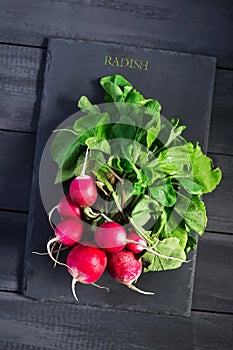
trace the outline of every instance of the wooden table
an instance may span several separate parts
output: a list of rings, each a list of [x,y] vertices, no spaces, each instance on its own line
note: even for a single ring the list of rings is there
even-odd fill
[[[233,185],[233,143],[232,139],[233,121],[233,6],[231,1],[137,0],[62,0],[42,0],[38,1],[22,0],[0,0],[1,9],[0,82],[1,91],[0,110],[0,185],[1,189],[0,204],[0,274],[0,350],[39,349],[102,349],[178,349],[231,349],[233,338],[233,277],[232,273],[233,255],[233,217],[232,213]],[[221,185],[212,195],[205,197],[209,220],[206,234],[199,242],[192,310],[191,318],[160,315],[89,306],[79,306],[78,311],[76,305],[51,302],[35,301],[21,297],[20,292],[23,260],[35,142],[42,86],[42,79],[45,60],[46,42],[47,37],[80,38],[195,53],[218,57],[208,152],[223,172],[223,179]]]

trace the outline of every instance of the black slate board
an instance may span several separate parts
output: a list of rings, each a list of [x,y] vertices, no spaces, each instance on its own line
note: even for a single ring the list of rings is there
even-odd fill
[[[44,146],[52,131],[64,120],[76,111],[76,102],[81,95],[87,95],[93,103],[102,103],[104,94],[99,84],[99,79],[103,76],[116,73],[124,75],[145,96],[159,99],[163,107],[162,113],[167,117],[181,117],[181,122],[188,126],[185,135],[191,141],[199,140],[205,151],[207,147],[216,61],[215,58],[151,49],[141,48],[96,42],[78,41],[70,41],[58,39],[53,39],[49,42],[43,95],[37,140],[27,239],[25,258],[23,292],[27,296],[40,299],[55,299],[73,302],[70,288],[71,278],[64,268],[58,267],[54,270],[48,257],[41,257],[31,254],[31,250],[44,251],[46,242],[52,233],[47,222],[46,214],[41,201],[38,184],[39,163]],[[92,286],[77,285],[80,303],[97,305],[142,311],[181,315],[190,315],[196,254],[191,255],[192,262],[184,265],[179,270],[146,274],[139,278],[137,285],[145,290],[156,290],[156,296],[145,296],[132,292],[122,285],[115,283],[106,273],[101,279],[101,284],[110,286],[111,292],[107,293]],[[105,66],[105,55],[113,57],[126,57],[149,62],[148,70]]]

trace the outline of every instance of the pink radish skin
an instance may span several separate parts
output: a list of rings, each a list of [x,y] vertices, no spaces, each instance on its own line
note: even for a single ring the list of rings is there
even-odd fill
[[[126,243],[126,232],[124,228],[120,224],[113,222],[106,222],[101,225],[101,226],[97,228],[95,235],[95,239],[98,246],[106,251],[111,253],[120,251],[125,247]]]
[[[69,218],[67,218],[59,222],[54,231],[57,238],[60,243],[67,246],[71,246],[75,244],[80,241],[82,234],[83,229],[83,225],[81,221],[77,219]]]
[[[58,243],[62,244],[66,246],[71,246],[79,242],[82,236],[83,229],[83,225],[81,221],[79,219],[67,218],[57,223],[59,224],[54,228],[55,237],[49,240],[47,244],[47,251],[51,259],[55,262],[55,267],[57,263],[58,264],[64,266],[66,266],[66,264],[62,263],[57,260],[58,257],[58,253],[56,259],[53,257],[52,253],[54,246]],[[53,245],[52,248],[52,252],[51,249],[51,245]],[[60,249],[58,249],[59,254]]]
[[[136,233],[134,232],[130,232],[127,237],[127,240],[132,241],[138,242],[140,244],[132,243],[127,243],[126,248],[134,253],[138,253],[142,252],[147,245],[147,242]]]
[[[128,239],[126,236],[126,232],[123,226],[115,222],[111,221],[106,217],[109,221],[104,223],[96,229],[95,236],[95,240],[98,246],[107,252],[112,253],[118,252],[124,249],[127,244],[132,244],[140,248],[144,249],[148,251],[152,254],[156,255],[160,257],[178,261],[183,262],[190,262],[176,258],[163,255],[156,251],[151,247],[146,246],[144,238],[142,244],[137,235],[136,240]]]
[[[107,258],[106,253],[98,248],[91,246],[87,246],[80,244],[73,248],[70,252],[67,257],[66,263],[68,267],[68,272],[72,275],[73,279],[72,284],[72,291],[74,296],[77,301],[78,299],[75,292],[75,284],[78,282],[85,284],[92,284],[98,286],[94,284],[101,276],[106,268],[107,262]]]
[[[88,175],[85,175],[85,174],[87,163],[89,149],[87,148],[85,155],[84,161],[80,176],[76,177],[71,183],[70,188],[70,196],[73,203],[81,207],[85,208],[93,205],[95,202],[97,198],[97,189],[94,181],[92,177]]]
[[[64,218],[65,217],[76,217],[80,218],[81,217],[81,213],[80,208],[76,205],[72,203],[71,199],[68,195],[64,195],[59,202],[57,206],[57,210],[60,216]]]
[[[137,260],[132,251],[123,250],[115,253],[109,253],[108,258],[107,269],[110,275],[117,281],[138,292],[142,294],[152,295],[155,293],[143,291],[132,285],[138,278],[142,272],[142,263],[141,259]]]
[[[88,207],[92,205],[96,202],[97,196],[97,189],[94,181],[92,177],[87,175],[82,175],[80,176],[75,178],[72,182],[70,186],[70,196],[73,203],[83,208]]]

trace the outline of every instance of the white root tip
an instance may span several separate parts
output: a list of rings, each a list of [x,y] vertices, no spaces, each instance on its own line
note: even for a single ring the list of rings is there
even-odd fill
[[[52,218],[53,213],[55,210],[56,208],[57,210],[57,206],[54,207],[49,211],[48,216],[49,223],[53,230],[55,230],[55,226],[53,225]]]
[[[72,280],[72,293],[76,301],[80,301],[79,300],[76,294],[75,287],[77,282],[78,282],[74,277]]]
[[[58,260],[60,252],[62,247],[62,243],[61,242],[57,251],[56,250],[56,255],[55,260]],[[54,262],[53,268],[55,268],[57,264],[57,262]],[[52,248],[52,254],[54,251],[54,245],[57,243],[55,243]]]
[[[104,289],[108,292],[110,292],[110,289],[108,287],[102,286],[99,285],[95,283],[91,283],[92,285],[98,288],[103,289]]]
[[[30,253],[34,254],[44,256],[48,255],[48,252],[41,252],[33,251]],[[56,250],[53,249],[53,246],[51,252],[53,254],[58,252],[58,249]],[[59,250],[62,251],[67,249],[70,247],[64,247]],[[55,242],[54,245],[56,244]]]
[[[163,255],[154,250],[153,249],[154,245],[152,248],[150,248],[139,243],[137,243],[138,245],[143,247],[146,250],[154,255],[156,255],[162,258],[170,260],[178,261],[182,263],[188,263],[192,260],[185,260],[177,258],[170,256]],[[131,241],[132,244],[133,242],[134,241],[129,240],[127,240],[128,242]]]
[[[53,243],[58,242],[59,242],[57,237],[50,239],[47,244],[47,251],[51,259],[57,264],[65,267],[72,271],[72,270],[67,264],[63,263],[60,262],[53,257],[50,247]]]
[[[48,253],[46,252],[43,253],[39,252],[33,251],[30,253],[42,256],[48,255]]]
[[[126,283],[122,283],[124,284],[129,288],[141,294],[148,295],[152,295],[156,294],[154,292],[150,292],[144,291],[131,284]]]
[[[60,129],[56,129],[52,131],[53,133],[60,132],[64,131],[72,133],[77,136],[78,136],[78,132],[77,134],[74,130],[70,129],[62,128]]]

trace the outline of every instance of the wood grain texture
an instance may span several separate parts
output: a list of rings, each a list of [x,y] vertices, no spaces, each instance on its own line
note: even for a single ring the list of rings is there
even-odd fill
[[[0,188],[1,192],[0,201],[0,208],[14,210],[27,211],[29,207],[29,200],[34,153],[35,135],[31,134],[4,131],[0,131]]]
[[[188,2],[184,0],[179,1],[165,0],[147,1],[119,0],[112,1],[104,0],[42,0],[38,2],[27,0],[21,0],[19,6],[17,0],[1,0],[1,42],[35,45],[39,46],[44,45],[44,38],[51,37],[70,38],[75,39],[80,38],[135,45],[139,46],[168,49],[209,55],[218,57],[218,65],[226,67],[233,67],[233,56],[232,33],[233,29],[232,14],[232,2],[227,0],[221,1],[216,0],[201,2]]]
[[[194,309],[233,313],[233,273],[232,269],[233,263],[233,235],[217,234],[211,233],[205,233],[205,234],[199,241],[197,253],[197,259],[195,275],[194,291],[192,308]]]
[[[0,298],[0,341],[1,349],[8,350],[20,349],[27,350],[45,349],[74,350],[78,349],[83,350],[108,350],[112,349],[125,350],[149,350],[153,349],[160,350],[168,350],[175,349],[179,350],[216,349],[226,350],[231,348],[233,325],[233,316],[194,312],[190,318],[165,316],[100,308],[50,302],[37,302],[25,299],[15,294],[1,293]]]
[[[208,148],[209,152],[233,155],[233,140],[232,136],[233,124],[233,71],[225,70],[218,69],[216,72],[214,94],[212,110],[211,122],[210,129],[209,144]]]
[[[0,118],[0,129],[8,129],[18,131],[35,132],[37,128],[38,117],[42,85],[42,78],[44,67],[45,57],[45,50],[20,46],[0,45],[0,76],[1,74],[0,87],[1,92],[0,107],[1,111]],[[231,133],[233,126],[232,109],[233,111],[233,72],[217,69],[216,76],[210,129],[209,144],[208,150],[214,153],[233,154],[233,143]]]
[[[20,131],[31,132],[36,131],[40,93],[42,82],[43,56],[43,50],[39,49],[19,46],[0,45],[0,74],[1,78],[0,83],[1,96],[0,103],[0,108],[1,112],[0,117],[0,129],[8,129]]]
[[[215,166],[219,166],[222,171],[222,180],[213,193],[208,194],[204,196],[204,202],[206,203],[208,220],[207,229],[208,231],[219,232],[233,233],[233,218],[232,213],[233,191],[233,157],[231,156],[218,155],[209,153],[209,155],[213,160]]]
[[[233,312],[233,281],[232,277],[233,251],[233,236],[221,234],[207,233],[199,240],[196,268],[192,308],[200,310],[214,310],[220,312]],[[27,215],[2,211],[0,214],[0,245],[0,273],[1,277],[0,284],[0,290],[11,291],[20,291],[24,250],[26,234],[27,219]]]
[[[0,268],[0,290],[19,291],[20,289],[23,263],[24,253],[25,240],[26,236],[27,218],[27,214],[14,213],[5,211],[0,211],[0,261],[1,259]]]

